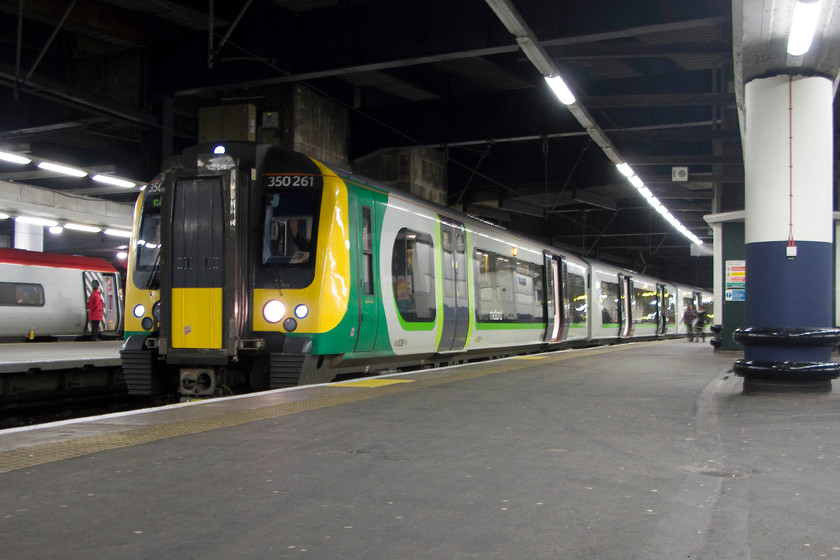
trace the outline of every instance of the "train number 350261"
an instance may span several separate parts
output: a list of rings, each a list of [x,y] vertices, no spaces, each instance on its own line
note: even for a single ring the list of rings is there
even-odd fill
[[[310,175],[272,175],[267,177],[267,187],[310,187],[315,185],[315,177]]]

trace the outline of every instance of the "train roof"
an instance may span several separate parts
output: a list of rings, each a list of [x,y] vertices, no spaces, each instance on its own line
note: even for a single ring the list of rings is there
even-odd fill
[[[118,272],[108,261],[99,258],[74,255],[69,255],[22,250],[18,249],[0,248],[0,263],[30,266],[37,266],[111,272]]]

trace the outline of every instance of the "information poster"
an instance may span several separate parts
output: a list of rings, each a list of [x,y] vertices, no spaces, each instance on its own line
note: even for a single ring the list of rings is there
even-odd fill
[[[725,301],[745,301],[745,288],[746,264],[744,260],[726,260],[725,294]]]

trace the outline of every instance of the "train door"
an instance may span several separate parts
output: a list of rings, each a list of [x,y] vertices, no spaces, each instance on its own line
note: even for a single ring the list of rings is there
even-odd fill
[[[208,177],[180,180],[175,183],[173,192],[172,221],[180,226],[172,229],[171,252],[171,348],[223,349],[224,230],[224,193],[222,176]]]
[[[359,234],[360,240],[358,252],[359,274],[359,321],[355,347],[355,351],[359,352],[372,350],[376,339],[378,322],[377,283],[378,278],[375,273],[373,244],[375,223],[374,214],[374,208],[372,204],[361,204],[359,210]]]
[[[670,296],[665,285],[661,284],[657,284],[656,290],[657,292],[657,326],[656,335],[663,335],[667,333],[668,329],[668,316],[670,305]]]
[[[626,337],[632,336],[633,332],[632,301],[634,295],[632,278],[624,275],[619,275],[620,295],[620,304],[619,302],[620,315],[619,319],[620,327],[619,336]]]
[[[469,326],[469,315],[467,285],[466,234],[463,223],[450,222],[441,217],[440,225],[441,229],[441,272],[443,299],[443,324],[438,351],[459,350],[464,349]]]
[[[92,282],[97,281],[100,285],[100,291],[103,302],[103,318],[101,324],[101,332],[115,333],[121,330],[122,320],[122,309],[120,303],[119,285],[117,281],[116,274],[91,271],[86,271],[83,273],[84,281],[84,289],[85,299],[86,301],[92,291]]]
[[[564,316],[562,304],[564,300],[561,289],[563,284],[561,280],[560,265],[558,258],[554,257],[548,253],[544,253],[545,264],[544,268],[545,272],[545,287],[546,325],[545,340],[548,342],[556,342],[560,340],[564,324]]]

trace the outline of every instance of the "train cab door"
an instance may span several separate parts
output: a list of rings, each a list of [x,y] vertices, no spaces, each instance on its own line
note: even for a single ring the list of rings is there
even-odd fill
[[[565,316],[563,303],[565,299],[562,288],[564,284],[561,274],[561,265],[566,266],[564,262],[548,253],[544,253],[545,265],[545,291],[546,323],[545,342],[557,342],[561,340],[565,322]]]
[[[171,347],[183,349],[223,349],[224,317],[223,303],[225,234],[224,187],[221,175],[178,180],[174,186],[172,205],[172,222],[184,226],[172,229],[171,250]]]
[[[619,336],[624,337],[628,337],[632,336],[633,332],[632,301],[633,293],[633,283],[631,277],[624,275],[619,275],[619,285],[620,295],[619,299],[620,317],[620,325]]]
[[[374,208],[373,204],[362,203],[359,208],[359,241],[358,258],[359,268],[358,275],[359,297],[359,321],[356,338],[355,352],[372,351],[376,339],[378,324],[378,307],[376,294],[379,289],[378,284],[378,278],[375,272],[373,244],[375,223]]]
[[[441,216],[440,222],[441,234],[441,263],[440,263],[443,299],[443,323],[438,351],[462,350],[465,346],[469,327],[469,313],[467,285],[466,232],[463,224],[447,220]]]
[[[122,324],[122,309],[120,303],[120,296],[119,292],[120,288],[117,281],[116,274],[91,271],[86,271],[83,273],[84,281],[84,287],[85,299],[86,301],[92,291],[92,281],[98,281],[100,285],[100,291],[103,302],[103,318],[101,322],[101,332],[115,333],[119,331]]]

